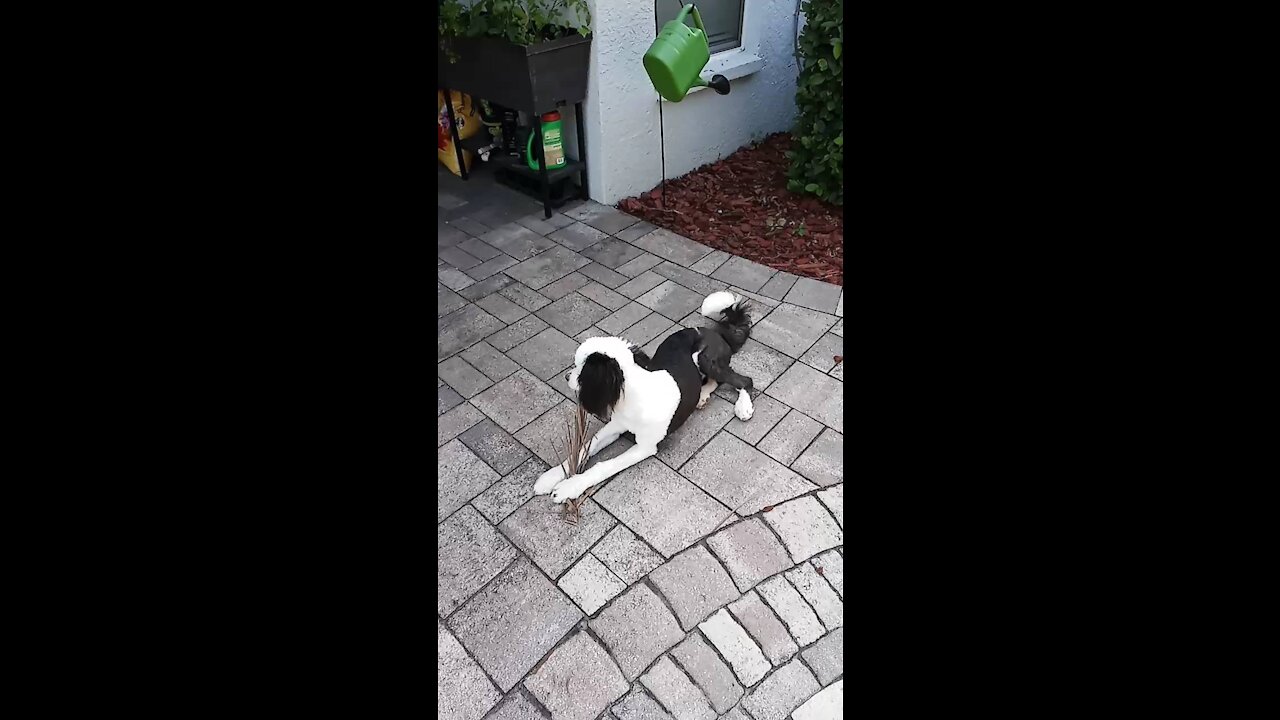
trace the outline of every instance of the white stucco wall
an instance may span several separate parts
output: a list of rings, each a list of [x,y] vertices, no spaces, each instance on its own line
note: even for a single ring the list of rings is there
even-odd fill
[[[608,205],[657,186],[662,180],[662,159],[659,126],[659,96],[650,83],[640,60],[656,35],[653,0],[591,0],[593,35],[588,95],[583,107],[587,142],[589,191],[591,198]],[[798,0],[744,0],[743,48],[731,52],[760,57],[759,69],[745,77],[731,78],[732,93],[724,97],[707,88],[692,93],[679,103],[662,102],[662,123],[665,139],[666,177],[674,178],[727,155],[749,143],[771,133],[791,129],[795,118],[795,84],[798,73],[794,52]],[[703,76],[709,78],[714,67],[730,58],[714,55]]]

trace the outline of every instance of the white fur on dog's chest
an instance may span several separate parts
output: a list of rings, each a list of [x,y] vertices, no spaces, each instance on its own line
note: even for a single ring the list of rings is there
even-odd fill
[[[677,383],[667,371],[643,372],[627,377],[622,399],[614,408],[612,417],[625,424],[632,434],[656,432],[664,434],[679,405],[680,393]]]

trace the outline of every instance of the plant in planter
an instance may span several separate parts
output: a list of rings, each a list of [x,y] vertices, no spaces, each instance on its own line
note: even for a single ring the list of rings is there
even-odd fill
[[[454,51],[452,39],[488,37],[501,38],[513,44],[526,46],[556,40],[576,34],[582,37],[589,37],[591,16],[586,0],[477,0],[469,5],[464,5],[458,0],[441,0],[439,10],[439,38],[451,63],[457,62],[458,56]]]

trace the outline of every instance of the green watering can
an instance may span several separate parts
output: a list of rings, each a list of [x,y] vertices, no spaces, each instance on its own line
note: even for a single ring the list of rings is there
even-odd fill
[[[690,4],[683,7],[676,17],[665,25],[643,57],[643,64],[652,84],[662,97],[672,102],[680,102],[692,87],[709,86],[722,96],[730,92],[729,80],[721,75],[715,75],[710,82],[701,79],[700,73],[710,59],[710,52],[703,22],[695,5]],[[697,29],[684,25],[684,20],[691,11]]]

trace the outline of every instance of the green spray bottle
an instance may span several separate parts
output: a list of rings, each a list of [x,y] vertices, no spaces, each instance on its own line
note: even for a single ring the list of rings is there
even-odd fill
[[[561,115],[555,111],[542,115],[543,150],[547,171],[565,167],[566,160],[563,148]],[[527,163],[529,168],[536,171],[539,167],[537,156],[532,150],[532,143],[537,134],[535,128],[531,128],[526,146]]]

